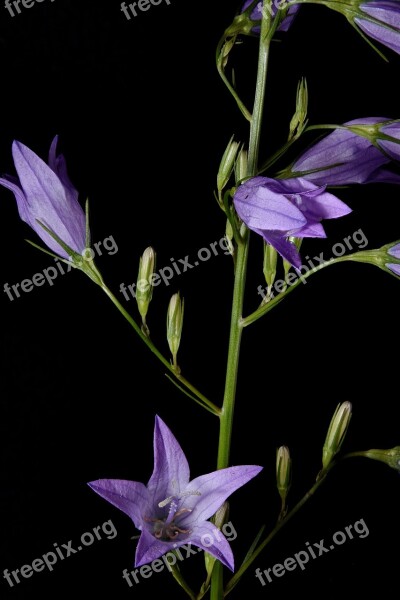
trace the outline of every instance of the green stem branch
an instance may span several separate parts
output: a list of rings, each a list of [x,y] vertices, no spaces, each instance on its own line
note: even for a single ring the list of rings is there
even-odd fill
[[[228,595],[240,580],[244,573],[276,535],[297,513],[304,505],[316,492],[325,480],[329,472],[336,464],[334,461],[326,470],[321,473],[316,482],[286,516],[276,524],[274,528],[254,552],[248,560],[244,562],[240,568],[231,579],[225,588],[224,597]]]
[[[147,336],[143,332],[140,327],[132,317],[105,284],[102,281],[101,286],[102,289],[124,317],[132,327],[137,334],[150,350],[161,362],[168,371],[184,386],[193,394],[198,398],[200,402],[211,410],[214,414],[219,415],[221,411],[214,403],[207,398],[180,374],[174,367],[161,353]]]

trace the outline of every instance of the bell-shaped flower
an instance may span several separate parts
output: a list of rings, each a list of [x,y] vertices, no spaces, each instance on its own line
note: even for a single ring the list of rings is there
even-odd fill
[[[258,474],[262,468],[258,466],[237,466],[219,470],[196,478],[190,481],[190,475],[188,462],[178,442],[164,422],[157,415],[154,433],[154,468],[153,473],[147,485],[133,481],[105,479],[94,481],[88,484],[95,492],[129,516],[141,534],[136,550],[135,563],[136,567],[146,564],[183,545],[192,544],[211,554],[232,570],[235,565],[230,545],[220,530],[208,520],[215,514],[231,494]]]
[[[381,117],[370,117],[362,119],[355,119],[344,124],[345,129],[338,128],[308,149],[294,162],[289,171],[285,171],[284,176],[301,176],[318,185],[337,186],[353,184],[378,183],[400,183],[400,176],[383,167],[392,161],[390,157],[400,159],[400,147],[394,139],[400,139],[400,124]]]
[[[13,141],[12,150],[14,164],[19,178],[7,176],[0,178],[0,184],[13,192],[15,196],[20,217],[25,222],[33,229],[50,249],[62,258],[70,258],[68,253],[45,228],[49,230],[74,252],[81,254],[86,248],[86,223],[85,214],[78,201],[78,193],[68,177],[64,156],[56,154],[57,137],[55,137],[50,148],[48,164],[26,146],[17,141]]]
[[[400,4],[398,0],[391,0],[371,1],[365,0],[359,4],[357,15],[354,19],[354,21],[362,31],[370,37],[391,49],[400,55]]]
[[[325,191],[325,186],[318,187],[313,183],[302,178],[277,180],[265,177],[254,177],[245,182],[237,188],[233,200],[236,211],[241,219],[249,228],[262,236],[266,242],[272,245],[284,259],[297,268],[301,268],[301,258],[295,245],[287,238],[292,237],[300,238],[309,237],[325,238],[326,235],[320,220],[338,218],[351,212],[350,208],[335,196]]]

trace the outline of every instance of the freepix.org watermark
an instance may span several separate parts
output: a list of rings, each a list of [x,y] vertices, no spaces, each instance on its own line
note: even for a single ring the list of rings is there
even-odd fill
[[[127,19],[131,20],[132,16],[135,17],[141,12],[145,12],[149,10],[153,6],[157,6],[162,3],[166,3],[167,5],[171,5],[171,0],[140,0],[130,3],[128,7],[126,2],[121,2],[121,10],[124,14]]]
[[[185,544],[172,551],[167,553],[161,558],[153,560],[150,564],[147,564],[129,572],[125,568],[122,576],[129,586],[133,588],[133,580],[137,585],[140,581],[140,577],[146,579],[150,578],[153,574],[161,572],[166,568],[171,572],[173,567],[178,561],[182,561],[191,556],[203,551],[202,548],[193,547],[191,544]],[[237,533],[231,522],[227,522],[222,526],[221,531],[215,527],[213,534],[207,533],[201,537],[201,542],[205,547],[209,547],[213,545],[215,540],[220,541],[223,536],[230,542],[237,538]]]
[[[21,578],[26,579],[32,577],[34,573],[42,572],[46,567],[49,571],[53,571],[54,566],[57,562],[69,557],[92,545],[97,540],[101,540],[105,538],[111,540],[117,536],[117,530],[110,519],[99,526],[95,527],[91,530],[81,535],[79,545],[72,547],[72,540],[60,546],[56,543],[53,544],[54,550],[44,554],[39,558],[34,559],[31,564],[26,564],[21,567],[10,572],[7,568],[3,572],[3,577],[11,587],[21,582]]]
[[[21,292],[25,293],[29,293],[36,287],[40,287],[46,284],[53,286],[55,281],[60,275],[64,275],[74,269],[72,262],[68,264],[55,257],[54,261],[56,266],[50,266],[38,273],[35,273],[31,278],[27,278],[18,283],[13,284],[5,283],[2,290],[7,294],[10,301],[21,297]],[[92,248],[87,248],[82,253],[82,261],[87,261],[91,260],[96,256],[102,256],[104,250],[110,256],[118,253],[118,247],[113,236],[109,236],[102,241],[94,243]]]
[[[282,577],[289,571],[293,571],[298,567],[304,571],[311,558],[313,560],[333,550],[338,546],[340,546],[348,540],[354,539],[356,533],[359,538],[363,539],[369,536],[369,530],[363,518],[360,520],[345,527],[345,531],[337,531],[332,537],[332,543],[327,542],[323,539],[312,544],[305,542],[305,549],[295,553],[293,557],[289,557],[284,560],[282,564],[277,562],[273,567],[263,570],[257,568],[255,572],[255,576],[260,582],[262,586],[266,586],[266,579],[269,583],[273,583],[273,578],[278,578]]]
[[[276,279],[270,289],[261,285],[257,286],[257,292],[262,298],[270,300],[283,291],[297,283],[299,280],[303,283],[308,283],[304,275],[317,271],[323,265],[331,261],[336,258],[342,257],[348,251],[352,251],[364,249],[368,244],[368,240],[361,228],[348,236],[341,241],[333,245],[331,250],[332,254],[330,258],[326,259],[323,252],[318,255],[313,257],[305,256],[305,260],[300,268],[288,273],[286,279]]]
[[[214,256],[218,256],[221,249],[225,256],[231,253],[228,240],[223,236],[219,241],[212,242],[209,245],[198,250],[196,257],[192,263],[189,254],[182,259],[175,260],[174,258],[170,258],[170,266],[166,266],[150,276],[149,280],[145,279],[140,280],[127,286],[123,283],[120,284],[120,291],[123,295],[126,301],[130,301],[130,296],[135,299],[136,295],[135,289],[138,287],[139,291],[143,293],[147,292],[150,287],[156,287],[163,282],[165,286],[170,286],[170,281],[177,275],[181,275],[207,261]]]
[[[17,14],[21,14],[21,6],[28,9],[33,7],[37,3],[41,3],[46,0],[5,0],[5,7],[8,11],[11,17],[13,17]],[[46,1],[54,2],[54,0],[48,0]]]

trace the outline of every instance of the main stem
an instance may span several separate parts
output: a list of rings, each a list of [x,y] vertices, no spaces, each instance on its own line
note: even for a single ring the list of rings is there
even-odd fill
[[[242,332],[243,328],[242,317],[249,245],[249,231],[245,230],[241,240],[238,244],[236,257],[229,343],[226,376],[223,404],[220,416],[220,428],[217,469],[227,468],[229,461],[236,392]],[[247,175],[251,177],[257,174],[261,129],[264,105],[270,41],[268,36],[271,20],[266,9],[261,28],[257,79],[253,112],[250,129],[248,164]],[[220,562],[216,560],[211,581],[211,600],[223,600],[223,568]]]

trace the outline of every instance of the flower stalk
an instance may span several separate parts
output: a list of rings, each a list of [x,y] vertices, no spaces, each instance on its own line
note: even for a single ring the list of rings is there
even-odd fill
[[[218,469],[226,468],[229,462],[236,392],[241,342],[243,329],[242,318],[250,233],[246,227],[237,246],[235,268],[228,355],[224,396],[220,419],[220,428],[217,465]],[[259,47],[259,55],[254,105],[250,128],[247,174],[250,177],[256,175],[258,164],[262,121],[264,106],[269,54],[271,21],[268,11],[263,11]],[[223,571],[221,562],[216,562],[211,579],[211,600],[223,600]]]

